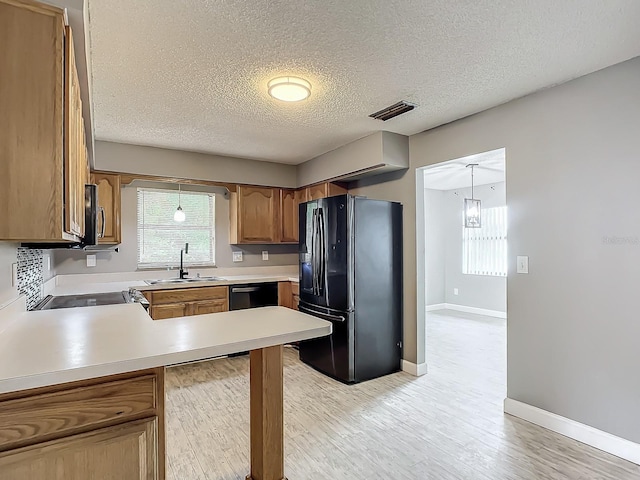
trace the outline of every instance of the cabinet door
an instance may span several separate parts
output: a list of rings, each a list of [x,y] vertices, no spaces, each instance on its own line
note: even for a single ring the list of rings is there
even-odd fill
[[[84,189],[86,170],[86,155],[84,139],[82,138],[84,130],[82,122],[82,104],[80,96],[80,90],[76,67],[72,33],[70,28],[66,26],[65,49],[65,104],[64,169],[65,199],[64,203],[65,231],[78,236],[84,236]]]
[[[184,303],[169,303],[171,304],[153,305],[150,308],[150,316],[155,320],[185,316],[189,315],[190,313],[188,310],[188,304]]]
[[[0,453],[0,477],[4,480],[76,480],[99,479],[154,480],[159,479],[158,418],[154,418],[127,423],[32,446]]]
[[[296,200],[296,190],[281,189],[280,192],[280,216],[281,220],[280,225],[280,241],[284,243],[298,243],[298,203]]]
[[[109,174],[94,172],[92,175],[92,182],[97,185],[98,197],[98,205],[100,209],[98,219],[98,232],[103,232],[103,236],[99,240],[99,244],[119,244],[121,241],[121,183],[119,175]]]
[[[308,193],[308,200],[314,200],[329,197],[328,190],[328,185],[326,182],[320,184],[314,185],[307,187]]]
[[[228,303],[226,299],[221,299],[217,300],[205,301],[197,302],[193,303],[192,311],[194,315],[200,315],[204,314],[224,312],[228,311]]]
[[[239,243],[277,243],[277,226],[279,222],[279,200],[278,189],[271,188],[238,186],[237,197],[238,204],[237,217],[238,215]]]

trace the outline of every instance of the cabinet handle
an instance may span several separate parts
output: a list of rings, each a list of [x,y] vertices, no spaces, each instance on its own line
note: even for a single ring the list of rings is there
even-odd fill
[[[231,293],[245,293],[256,292],[261,288],[259,287],[235,287],[231,289]]]
[[[100,238],[104,238],[105,230],[105,212],[104,207],[99,207],[102,221],[101,230],[98,236]]]

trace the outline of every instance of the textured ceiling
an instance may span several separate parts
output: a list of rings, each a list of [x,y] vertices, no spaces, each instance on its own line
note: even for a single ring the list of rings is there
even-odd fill
[[[302,162],[381,129],[410,135],[640,55],[640,1],[636,0],[322,0],[155,0],[89,0],[95,135],[98,139],[292,163]],[[312,94],[309,100],[296,104],[281,103],[268,96],[266,86],[269,78],[287,74],[301,76],[312,82]],[[370,119],[367,115],[403,99],[419,104],[417,109],[387,122]]]
[[[460,158],[439,164],[433,167],[424,168],[424,188],[440,190],[448,190],[471,187],[471,169],[466,166],[470,164],[478,164],[474,169],[474,186],[476,186],[506,181],[505,172],[506,163],[505,160],[505,148],[495,150],[472,155]]]

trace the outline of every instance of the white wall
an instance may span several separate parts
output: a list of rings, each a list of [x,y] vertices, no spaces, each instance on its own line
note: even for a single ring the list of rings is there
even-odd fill
[[[444,225],[445,219],[445,192],[440,190],[430,189],[425,189],[424,219],[425,221],[425,264],[426,286],[425,295],[426,301],[426,305],[432,305],[441,304],[446,302],[445,291],[446,278],[445,269],[446,249]]]
[[[445,257],[444,273],[445,277],[445,302],[448,303],[503,312],[506,312],[506,277],[501,277],[481,275],[470,275],[462,273],[462,225],[463,199],[471,197],[471,188],[444,191],[443,211],[441,227],[444,235]],[[480,186],[474,189],[474,197],[481,199],[483,209],[501,206],[505,206],[505,182]],[[454,295],[454,288],[458,288],[458,295]]]

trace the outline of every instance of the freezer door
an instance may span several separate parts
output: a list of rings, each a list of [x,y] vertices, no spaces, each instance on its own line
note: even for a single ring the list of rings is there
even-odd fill
[[[307,303],[341,311],[350,309],[350,282],[348,282],[349,262],[349,237],[351,229],[349,227],[349,196],[344,195],[308,202],[300,205],[300,230],[299,234],[300,260],[300,298]]]
[[[332,335],[304,341],[299,344],[300,359],[307,364],[328,375],[344,382],[350,383],[355,380],[354,361],[354,332],[353,328],[354,322],[353,312],[339,312],[307,304],[301,301],[298,308],[301,312],[316,316],[332,323]]]

